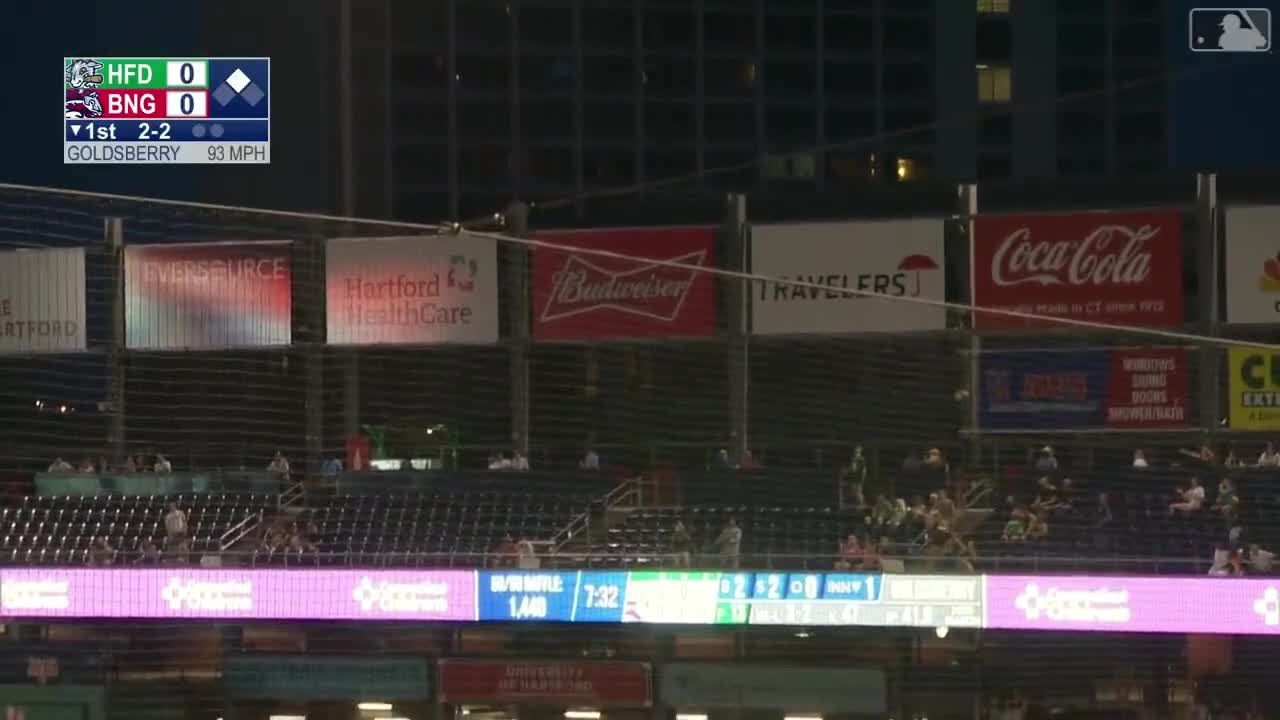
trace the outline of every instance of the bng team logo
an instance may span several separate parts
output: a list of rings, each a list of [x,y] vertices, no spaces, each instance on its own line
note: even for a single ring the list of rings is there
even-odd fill
[[[1194,8],[1189,14],[1189,47],[1192,52],[1230,52],[1234,53],[1267,52],[1272,49],[1272,12],[1266,8]]]
[[[64,74],[65,90],[64,105],[64,116],[68,119],[96,118],[102,116],[103,110],[95,89],[103,82],[103,64],[93,59],[75,59],[65,65]]]

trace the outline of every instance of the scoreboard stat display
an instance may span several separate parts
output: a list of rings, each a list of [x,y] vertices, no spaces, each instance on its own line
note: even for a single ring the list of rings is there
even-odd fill
[[[266,58],[120,58],[64,57],[64,164],[266,164],[270,162],[270,60]]]

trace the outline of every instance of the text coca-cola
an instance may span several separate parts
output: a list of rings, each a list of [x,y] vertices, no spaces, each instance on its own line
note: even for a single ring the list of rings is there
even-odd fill
[[[1147,281],[1151,274],[1152,256],[1151,243],[1159,234],[1161,228],[1150,225],[1130,226],[1107,224],[1095,228],[1081,240],[1035,241],[1030,227],[1019,228],[1002,240],[992,257],[991,278],[996,285],[1006,287],[1026,284],[1087,286],[1120,285],[1139,285]]]

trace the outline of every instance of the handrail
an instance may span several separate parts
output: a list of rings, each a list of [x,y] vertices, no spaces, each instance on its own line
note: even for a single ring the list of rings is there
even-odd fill
[[[581,532],[589,532],[591,515],[596,511],[592,502],[583,512],[571,519],[558,531],[553,535],[549,542],[555,551],[559,551]],[[613,506],[619,497],[626,495],[628,486],[636,482],[633,478],[620,483],[603,496],[599,502],[606,510]]]
[[[264,516],[263,511],[259,510],[246,516],[244,519],[232,526],[219,537],[219,550],[224,553],[259,526]],[[249,523],[256,520],[252,525]]]
[[[301,503],[305,498],[305,487],[303,482],[299,481],[287,488],[279,495],[277,504],[278,508],[283,509]]]

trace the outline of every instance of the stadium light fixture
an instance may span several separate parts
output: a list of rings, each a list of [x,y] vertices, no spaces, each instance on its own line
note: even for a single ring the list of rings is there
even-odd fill
[[[940,639],[944,639],[948,636],[949,632],[949,628],[946,626],[940,626],[935,629],[936,636]]]
[[[382,702],[361,702],[357,704],[357,709],[363,711],[377,712],[386,711],[391,711],[394,706],[390,703]]]
[[[784,720],[823,720],[822,715],[810,714],[801,714],[799,715],[788,715],[784,716]]]
[[[600,720],[601,716],[601,712],[597,710],[566,710],[563,716],[568,720]]]
[[[306,715],[270,715],[268,720],[306,720]]]
[[[708,720],[708,715],[700,713],[677,713],[676,720]]]

